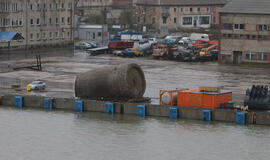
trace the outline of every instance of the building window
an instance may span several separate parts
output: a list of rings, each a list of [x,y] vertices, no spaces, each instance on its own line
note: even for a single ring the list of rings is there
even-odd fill
[[[44,9],[46,9],[46,3],[44,3],[43,6]]]
[[[70,36],[70,32],[67,32],[67,36],[69,37]]]
[[[40,34],[38,32],[36,35],[36,39],[39,40],[40,38]]]
[[[33,25],[34,25],[34,20],[32,19],[30,19],[30,24]]]
[[[52,39],[53,39],[53,35],[51,31],[49,34],[49,38]]]
[[[211,11],[209,10],[211,9],[207,8],[207,12]]]
[[[66,38],[65,37],[65,32],[62,32],[62,39]]]
[[[152,10],[154,14],[156,11],[156,9],[154,8]]]
[[[256,40],[257,35],[256,37],[256,35],[252,35],[252,40]]]
[[[97,38],[96,37],[95,33],[91,34],[93,35],[93,39]]]
[[[238,39],[238,35],[236,34],[235,33],[233,38],[235,39]]]
[[[49,18],[49,24],[52,24],[52,18]]]
[[[59,24],[58,18],[56,18],[56,24]]]
[[[243,30],[244,28],[244,24],[234,24],[234,30]]]
[[[256,60],[256,58],[255,53],[250,52],[246,52],[245,57],[246,60]]]
[[[264,35],[263,38],[263,40],[268,40],[268,36],[266,35]]]
[[[232,38],[232,34],[228,34],[228,36],[227,34],[228,38]]]
[[[177,18],[174,18],[174,23],[177,23]]]
[[[226,34],[222,34],[222,38],[224,39],[228,38],[226,36]]]
[[[163,18],[163,24],[166,24],[167,22],[167,17],[163,17],[162,20]]]
[[[69,16],[67,19],[68,24],[71,24],[71,18]]]
[[[50,2],[49,7],[49,9],[52,10],[53,8],[52,9],[52,4]]]
[[[63,24],[65,24],[65,21],[64,17],[62,17],[61,22]]]
[[[183,25],[192,25],[192,17],[183,17]]]
[[[217,17],[213,16],[213,23],[216,23],[216,18]]]
[[[59,32],[55,32],[55,37],[57,40],[59,36]]]
[[[262,40],[262,36],[260,35],[258,35],[258,40]]]
[[[190,12],[193,12],[193,8],[190,8]]]
[[[37,18],[36,23],[38,25],[40,25],[40,20],[41,19]]]
[[[233,29],[232,26],[233,26],[232,23],[223,23],[222,25],[222,29],[227,30],[232,30]]]
[[[183,8],[181,8],[181,12],[183,12]]]
[[[64,3],[62,3],[61,6],[62,9],[64,9]]]
[[[154,16],[152,19],[152,24],[155,24],[156,22],[156,20]]]
[[[58,3],[55,4],[55,9],[58,10],[59,8]]]
[[[258,60],[265,61],[269,60],[268,59],[268,54],[266,53],[258,53]]]
[[[33,33],[30,33],[30,40],[34,40],[34,36]]]
[[[268,25],[257,25],[257,30],[262,31],[267,31],[268,29]]]
[[[72,7],[72,3],[68,3],[68,9],[71,9]]]
[[[200,19],[200,24],[204,25],[209,24],[210,24],[210,17],[208,16],[202,16],[198,19]]]
[[[174,12],[178,11],[177,10],[177,8],[174,8]]]
[[[98,32],[98,37],[101,37],[101,32]]]
[[[200,12],[200,8],[197,8],[197,11]]]
[[[246,35],[246,39],[249,40],[250,39],[250,35]]]
[[[33,10],[33,4],[30,4],[30,10],[34,11]]]
[[[23,19],[21,17],[19,20],[19,26],[23,26]]]
[[[46,39],[46,34],[47,33],[43,32],[42,37],[44,39]]]

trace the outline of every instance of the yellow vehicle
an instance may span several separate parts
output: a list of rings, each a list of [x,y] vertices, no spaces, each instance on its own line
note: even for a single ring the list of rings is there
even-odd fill
[[[214,45],[209,46],[211,47],[201,49],[200,53],[200,57],[212,57],[212,55],[210,53],[211,51],[217,49],[218,48],[218,44],[214,44]]]

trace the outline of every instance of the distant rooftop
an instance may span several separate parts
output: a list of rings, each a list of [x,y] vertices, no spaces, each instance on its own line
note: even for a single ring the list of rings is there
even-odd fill
[[[146,5],[165,5],[163,6],[170,5],[178,6],[195,5],[224,5],[226,4],[228,0],[138,0],[137,3],[137,4]]]
[[[234,13],[251,14],[270,14],[270,0],[233,0],[226,5],[220,10],[220,13]]]

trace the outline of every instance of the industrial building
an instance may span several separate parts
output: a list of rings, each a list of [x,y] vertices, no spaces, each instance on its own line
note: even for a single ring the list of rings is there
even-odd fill
[[[228,63],[232,63],[239,64],[245,62],[266,63],[270,63],[270,12],[270,0],[233,0],[224,7],[220,12],[220,31],[219,35],[220,39],[220,45],[219,62]]]
[[[45,47],[46,48],[49,46],[65,46],[73,44],[73,40],[74,8],[74,0],[1,0],[0,5],[0,31],[11,32],[17,32],[21,34],[24,38],[24,40],[16,41],[12,41],[11,45],[13,49],[29,49]],[[4,42],[0,42],[0,49],[4,51],[7,47],[7,44]]]
[[[162,32],[168,32],[169,29],[186,28],[210,28],[218,25],[219,23],[218,15],[219,11],[227,2],[227,0],[167,0],[138,0],[136,4],[136,15],[138,24],[148,26],[151,30],[151,28],[158,29]]]

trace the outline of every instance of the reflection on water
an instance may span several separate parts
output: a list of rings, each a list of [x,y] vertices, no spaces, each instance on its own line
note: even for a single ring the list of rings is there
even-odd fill
[[[268,160],[270,155],[269,151],[270,145],[270,128],[267,126],[240,126],[233,124],[229,124],[217,123],[207,124],[200,121],[188,121],[184,120],[172,121],[166,118],[150,118],[140,119],[136,116],[128,116],[118,115],[112,116],[100,113],[89,113],[77,114],[60,111],[48,112],[36,110],[25,110],[21,111],[8,108],[0,108],[0,124],[1,128],[0,133],[0,155],[1,159],[25,159],[29,160],[44,159],[75,159],[86,160],[93,159],[97,160],[102,159],[108,159],[123,160],[132,159],[136,160],[141,159],[175,159],[192,160],[203,159],[212,160],[243,159],[247,160],[252,159]]]

